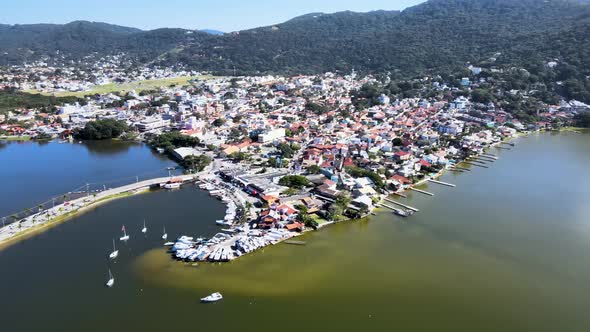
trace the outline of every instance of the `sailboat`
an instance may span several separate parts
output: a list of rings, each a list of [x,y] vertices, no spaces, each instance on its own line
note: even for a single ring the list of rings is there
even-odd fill
[[[118,250],[116,249],[114,237],[113,240],[113,251],[110,253],[109,258],[111,259],[115,259],[118,255]]]
[[[127,241],[130,238],[129,235],[126,234],[125,226],[124,225],[122,226],[123,236],[119,238],[121,239],[119,240],[123,241]]]
[[[143,223],[143,227],[141,231],[141,232],[145,234],[147,232],[147,228],[145,223],[145,219]]]
[[[109,270],[109,278],[107,282],[106,281],[106,286],[110,288],[111,287],[114,285],[114,281],[115,281],[110,269]]]
[[[163,240],[166,240],[168,235],[167,234],[165,229],[165,225],[164,227],[164,231],[162,237]]]

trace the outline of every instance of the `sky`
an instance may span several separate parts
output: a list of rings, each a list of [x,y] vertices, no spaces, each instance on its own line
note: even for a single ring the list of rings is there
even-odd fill
[[[150,29],[166,27],[193,29],[214,29],[228,32],[280,23],[297,16],[314,12],[324,12],[329,13],[346,10],[363,12],[375,10],[400,10],[420,3],[425,0],[226,0],[68,0],[1,0],[0,23],[9,24],[52,23],[62,24],[77,20],[97,21],[145,29]]]

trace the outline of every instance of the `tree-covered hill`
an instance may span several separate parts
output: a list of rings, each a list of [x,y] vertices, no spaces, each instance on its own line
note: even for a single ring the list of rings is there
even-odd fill
[[[389,72],[399,76],[423,75],[456,71],[470,63],[475,65],[516,66],[524,67],[542,80],[561,79],[567,94],[575,90],[589,91],[590,4],[584,0],[431,0],[403,11],[377,11],[365,13],[343,12],[332,14],[314,13],[295,18],[281,24],[221,35],[178,29],[162,29],[147,31],[89,22],[75,22],[61,26],[57,25],[0,26],[0,64],[14,63],[31,60],[44,56],[55,56],[57,51],[68,58],[78,58],[96,51],[98,55],[125,52],[139,63],[154,63],[173,66],[179,65],[220,74],[232,74],[234,70],[240,74],[276,73],[285,74],[314,73],[331,71]],[[546,63],[556,61],[559,65],[551,71],[547,70]]]

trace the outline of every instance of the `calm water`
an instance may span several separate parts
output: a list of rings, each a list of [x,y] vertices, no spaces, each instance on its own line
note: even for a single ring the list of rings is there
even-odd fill
[[[457,189],[428,184],[425,189],[434,193],[434,198],[415,193],[402,201],[422,210],[411,218],[401,219],[384,210],[370,220],[339,224],[305,236],[306,246],[278,245],[225,265],[200,264],[197,268],[170,260],[160,245],[161,228],[165,223],[171,237],[182,233],[210,235],[216,231],[213,221],[223,213],[223,206],[192,186],[173,192],[157,192],[112,202],[38,236],[0,252],[0,306],[3,328],[13,331],[80,331],[130,330],[135,331],[159,331],[170,329],[206,329],[210,331],[302,331],[588,331],[590,327],[590,258],[590,177],[586,172],[590,163],[590,135],[568,134],[543,134],[517,140],[515,149],[495,151],[501,158],[487,169],[473,167],[471,172],[445,175],[442,180],[456,184]],[[109,263],[106,259],[112,237],[118,236],[122,222],[127,225],[132,237],[127,246],[121,247],[120,258],[110,265],[116,277],[114,289],[103,288]],[[198,304],[198,298],[219,290],[226,296],[222,302],[210,305]],[[141,219],[148,217],[148,238],[140,236]]]
[[[173,162],[151,150],[146,145],[119,141],[93,141],[80,144],[60,144],[56,142],[43,143],[25,142],[12,142],[0,141],[0,168],[2,183],[0,190],[0,216],[6,216],[26,208],[30,208],[53,197],[72,191],[77,188],[85,189],[85,183],[92,183],[90,190],[106,187],[112,187],[133,181],[134,176],[142,178],[151,178],[168,174],[164,169],[169,166],[176,166]]]

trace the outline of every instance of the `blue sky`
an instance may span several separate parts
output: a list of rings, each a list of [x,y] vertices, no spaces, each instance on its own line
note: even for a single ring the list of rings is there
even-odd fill
[[[276,0],[141,0],[2,0],[0,12],[0,23],[7,24],[50,23],[65,23],[76,20],[98,21],[147,29],[166,27],[178,27],[192,29],[208,28],[221,30],[226,32],[279,23],[296,16],[312,12],[333,12],[345,10],[368,11],[381,9],[388,10],[399,10],[423,2],[423,0]]]

